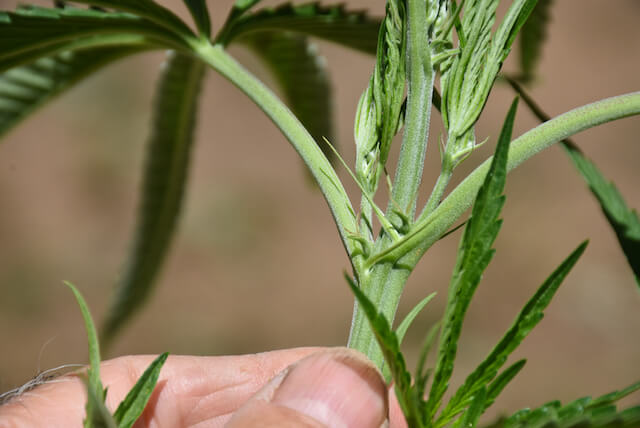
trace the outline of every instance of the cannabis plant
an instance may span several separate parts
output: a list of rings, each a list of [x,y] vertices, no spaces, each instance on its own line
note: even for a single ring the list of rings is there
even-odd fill
[[[640,275],[640,221],[615,188],[569,138],[581,130],[640,113],[640,92],[600,100],[550,119],[522,87],[533,79],[551,4],[550,0],[513,0],[505,3],[506,12],[497,19],[498,0],[387,0],[382,20],[340,5],[288,4],[258,9],[260,0],[237,0],[220,28],[213,32],[208,7],[204,0],[184,0],[195,24],[193,28],[170,10],[151,0],[77,0],[57,3],[52,7],[26,6],[0,13],[0,134],[6,132],[41,105],[96,70],[122,57],[154,49],[169,50],[155,96],[137,229],[126,269],[101,330],[103,343],[108,345],[149,295],[171,242],[183,201],[202,81],[209,68],[230,81],[268,116],[296,150],[326,202],[351,265],[344,276],[356,299],[348,345],[368,355],[391,383],[410,427],[476,426],[481,416],[524,366],[525,359],[506,365],[508,358],[540,320],[557,290],[587,247],[586,241],[578,244],[539,287],[486,358],[453,390],[451,383],[464,317],[494,252],[493,246],[500,229],[507,173],[542,150],[559,142],[590,188],[613,229],[637,282]],[[406,331],[433,297],[430,293],[399,323],[394,319],[405,284],[420,260],[435,243],[458,228],[463,228],[442,318],[428,330],[415,372],[408,371],[401,346]],[[349,166],[342,156],[350,148],[337,149],[331,130],[328,79],[316,52],[308,47],[311,36],[375,55],[375,64],[357,106],[354,128],[355,165]],[[535,410],[523,410],[496,422],[494,426],[640,426],[640,406],[619,410],[615,402],[640,388],[638,383],[596,399],[582,398],[568,404],[552,401]],[[480,134],[475,127],[496,84],[510,85],[516,94],[496,139]],[[122,411],[112,419],[101,406],[104,394],[96,374],[99,355],[96,336],[82,301],[90,339],[90,353],[88,425],[96,415],[118,425]],[[267,63],[282,91],[282,100],[229,54],[228,46],[242,43]],[[450,185],[458,166],[483,144],[495,144],[495,153],[455,186]],[[512,136],[519,104],[531,110],[543,123],[517,137]],[[439,157],[439,175],[426,199],[421,194],[425,156]],[[502,66],[520,34],[521,73],[509,75],[502,73]],[[339,166],[346,170],[345,179],[359,189],[359,200],[351,199],[336,171]],[[430,135],[432,112],[436,112],[445,132],[440,136]],[[152,385],[163,360],[158,361],[142,381]],[[393,145],[399,145],[397,164],[391,165]],[[145,406],[142,398],[135,409]]]

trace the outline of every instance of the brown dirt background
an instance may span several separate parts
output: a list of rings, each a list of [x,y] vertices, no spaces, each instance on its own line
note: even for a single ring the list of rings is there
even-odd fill
[[[206,81],[187,196],[178,233],[152,299],[123,333],[109,355],[163,352],[204,355],[245,353],[308,345],[345,345],[353,301],[340,272],[349,266],[321,194],[308,186],[296,155],[277,130],[246,97],[212,71]],[[0,378],[0,391],[22,384],[41,370],[62,364],[86,361],[86,341],[79,312],[62,279],[74,281],[85,295],[97,320],[102,320],[115,283],[121,272],[133,224],[153,86],[163,53],[149,53],[121,61],[77,86],[14,130],[0,145]],[[490,349],[537,286],[582,239],[592,240],[587,252],[563,285],[539,326],[523,344],[514,359],[526,356],[529,363],[494,407],[493,414],[540,404],[553,397],[566,401],[587,394],[598,395],[640,379],[640,293],[599,208],[560,149],[553,146],[509,175],[503,230],[496,243],[497,254],[478,291],[465,322],[453,384],[457,385]],[[540,77],[530,91],[551,115],[606,97],[640,89],[640,1],[556,1],[549,38],[540,67]],[[577,135],[576,141],[617,186],[632,207],[639,207],[638,174],[640,119],[630,118]],[[411,278],[400,306],[401,317],[422,297],[435,290],[439,294],[408,334],[407,345],[411,363],[425,330],[441,315],[459,233],[436,244]],[[352,128],[355,106],[372,68],[372,57],[320,42],[333,76],[338,143],[348,161],[353,161]],[[489,154],[512,95],[506,87],[495,88],[477,132],[479,139],[490,137],[489,143],[461,166],[458,179]],[[422,193],[426,196],[437,173],[438,157],[434,138],[440,133],[437,115]],[[235,47],[231,52],[266,80],[264,70],[247,52]],[[514,132],[517,136],[537,123],[522,106]],[[210,2],[217,27],[232,1]],[[346,3],[382,14],[383,3],[360,0]],[[168,5],[185,17],[184,7],[176,1]],[[349,178],[341,171],[349,190],[356,194]],[[505,67],[514,70],[513,59]]]

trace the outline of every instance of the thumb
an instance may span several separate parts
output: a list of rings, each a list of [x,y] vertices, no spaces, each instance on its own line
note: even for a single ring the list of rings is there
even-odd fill
[[[375,366],[360,353],[344,348],[337,348],[313,354],[290,366],[273,379],[240,408],[236,412],[228,424],[227,428],[273,427],[348,428],[352,427],[367,428],[379,428],[385,422],[388,412],[387,389],[381,376]]]

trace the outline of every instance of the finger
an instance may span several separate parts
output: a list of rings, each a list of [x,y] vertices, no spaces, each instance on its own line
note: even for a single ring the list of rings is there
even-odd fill
[[[235,410],[244,403],[276,374],[294,362],[318,350],[320,348],[298,348],[250,355],[210,357],[170,356],[163,367],[156,387],[137,427],[188,427],[204,422],[217,426],[224,424]],[[85,386],[76,374],[55,379],[15,398],[0,407],[0,420],[9,426],[32,427],[41,426],[44,420],[50,428],[80,426],[84,417],[84,407],[86,400]],[[101,376],[103,385],[108,388],[107,405],[111,410],[115,409],[156,356],[147,355],[121,357],[101,363]]]
[[[370,428],[378,428],[385,422],[388,412],[387,389],[381,376],[373,364],[363,356],[355,351],[344,348],[338,348],[313,354],[294,364],[278,375],[236,412],[227,426],[228,428],[269,427],[311,427],[316,428],[329,427],[348,428],[353,427]]]

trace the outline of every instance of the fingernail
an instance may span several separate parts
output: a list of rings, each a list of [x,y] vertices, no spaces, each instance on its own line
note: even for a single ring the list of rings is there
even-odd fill
[[[387,398],[386,387],[377,369],[362,355],[352,350],[338,349],[312,355],[300,361],[288,372],[273,395],[271,402],[300,412],[330,427],[342,428],[357,427],[380,427],[387,417]]]

